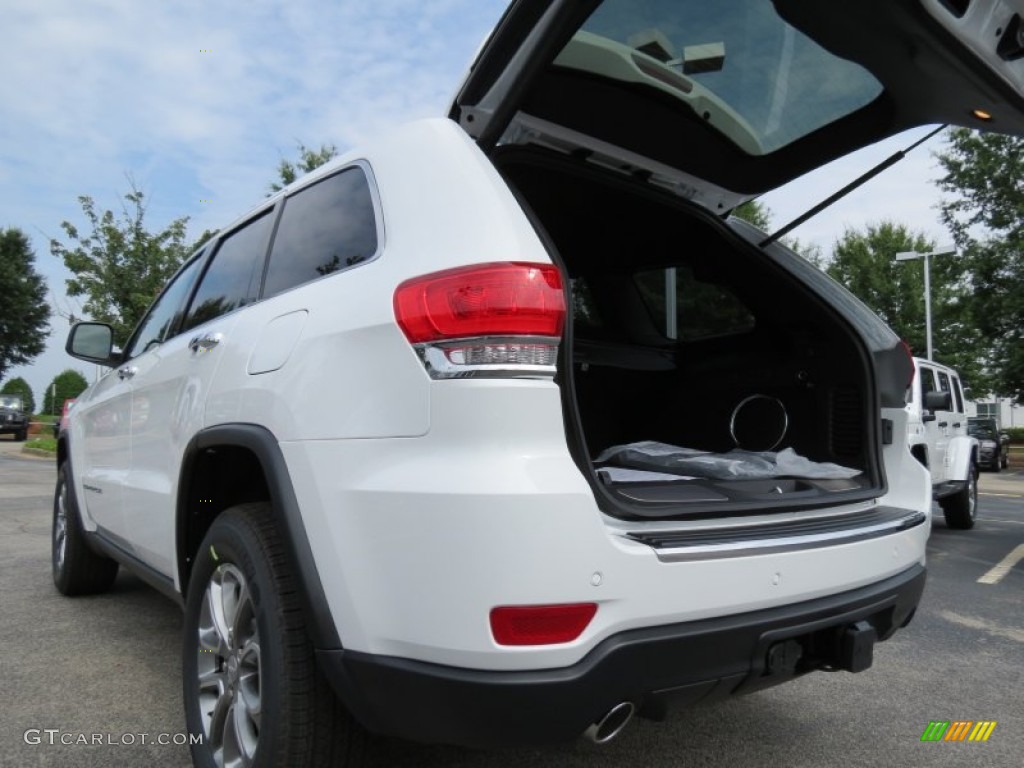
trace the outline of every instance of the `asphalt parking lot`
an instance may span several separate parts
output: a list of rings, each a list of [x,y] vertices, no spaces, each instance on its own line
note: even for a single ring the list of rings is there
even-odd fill
[[[874,667],[863,674],[814,674],[780,687],[713,706],[671,714],[666,723],[634,722],[617,741],[602,748],[581,742],[549,749],[484,752],[382,741],[375,747],[375,762],[381,766],[484,768],[512,767],[719,766],[1024,766],[1024,560],[1007,569],[1007,556],[1024,542],[1024,472],[982,473],[979,526],[970,532],[948,530],[938,515],[929,548],[929,583],[915,622],[889,642],[876,647]],[[21,456],[20,445],[0,439],[0,643],[0,721],[0,766],[189,766],[188,748],[172,743],[182,731],[179,648],[182,619],[179,609],[135,578],[121,574],[110,594],[73,600],[59,597],[50,580],[49,547],[53,461]],[[932,720],[997,721],[988,742],[921,742],[922,733]]]

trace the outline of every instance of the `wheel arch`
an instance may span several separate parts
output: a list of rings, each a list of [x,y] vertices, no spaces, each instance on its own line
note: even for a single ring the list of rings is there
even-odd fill
[[[927,443],[915,443],[910,446],[910,451],[912,455],[925,469],[929,469],[929,455]]]
[[[969,472],[977,472],[978,462],[978,443],[976,439],[964,436],[957,436],[950,439],[947,450],[950,457],[949,463],[950,469],[949,480],[966,481]]]
[[[341,649],[341,644],[314,560],[286,463],[275,436],[264,427],[252,424],[226,424],[204,429],[192,437],[184,452],[179,478],[175,527],[178,580],[183,597],[187,595],[188,585],[195,554],[208,528],[220,513],[232,506],[249,501],[269,501],[285,544],[290,566],[300,583],[300,598],[310,638],[316,649]]]

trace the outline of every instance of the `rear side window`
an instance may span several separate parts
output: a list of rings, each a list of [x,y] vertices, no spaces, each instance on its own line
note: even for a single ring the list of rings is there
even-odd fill
[[[919,379],[919,400],[923,405],[925,393],[937,391],[934,373],[932,368],[921,367]]]
[[[251,302],[257,293],[257,282],[265,257],[271,219],[269,211],[229,235],[222,241],[202,279],[191,303],[183,330],[190,329]]]
[[[362,168],[353,167],[301,190],[287,199],[274,241],[264,286],[264,297],[270,297],[296,286],[369,260],[376,253],[378,245],[376,216],[368,180]]]
[[[965,412],[961,383],[957,375],[952,377],[952,385],[956,412],[961,413]]]
[[[582,278],[576,278],[572,280],[573,314],[574,326],[577,330],[592,331],[598,331],[603,329],[605,324],[599,312],[589,284]]]
[[[949,376],[945,372],[937,371],[936,373],[938,381],[939,390],[938,391],[946,393],[950,393],[950,410],[956,407],[953,401],[953,397],[951,384]]]
[[[658,330],[667,338],[689,341],[723,335],[741,333],[752,330],[755,325],[755,318],[748,308],[725,286],[698,281],[690,269],[684,266],[636,273],[634,280],[642,300]]]

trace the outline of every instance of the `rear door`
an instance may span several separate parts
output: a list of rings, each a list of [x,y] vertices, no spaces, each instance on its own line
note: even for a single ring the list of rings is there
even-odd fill
[[[204,426],[209,387],[226,348],[234,342],[232,330],[240,317],[238,310],[257,297],[272,221],[273,212],[268,209],[218,240],[215,250],[189,300],[174,319],[170,334],[136,359],[132,403],[132,458],[124,502],[124,516],[137,557],[161,573],[173,575],[177,489],[183,452],[190,438]]]
[[[948,373],[941,370],[935,370],[936,386],[936,391],[949,396],[949,407],[936,410],[936,423],[938,430],[938,438],[941,442],[940,448],[942,455],[942,480],[951,479],[949,472],[951,459],[950,452],[950,442],[961,422],[957,413],[951,381]]]
[[[1020,0],[864,0],[840,5],[802,0],[733,0],[725,4],[699,0],[519,0],[510,6],[459,90],[449,115],[487,150],[500,143],[535,143],[632,173],[721,212],[866,144],[920,124],[947,123],[1024,135],[1024,40],[1017,34],[1024,5]]]

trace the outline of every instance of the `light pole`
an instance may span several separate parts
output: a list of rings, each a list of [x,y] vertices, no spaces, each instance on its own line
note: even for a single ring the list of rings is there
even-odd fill
[[[923,252],[910,251],[897,253],[895,257],[896,261],[907,261],[922,258],[924,262],[924,286],[927,356],[930,362],[933,358],[930,278],[930,261],[932,257],[955,254],[955,245],[946,245],[929,252]]]

